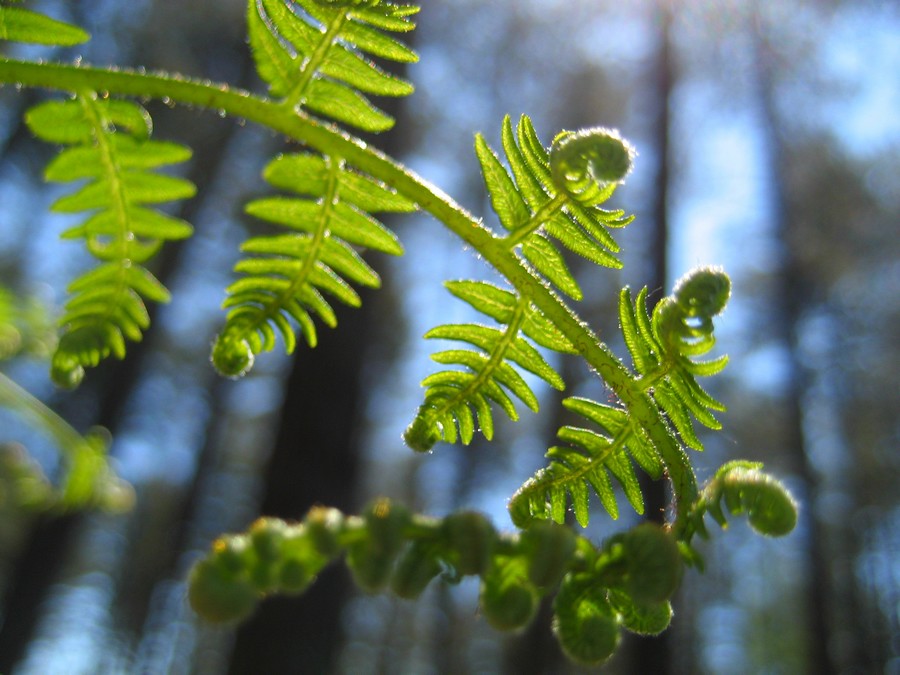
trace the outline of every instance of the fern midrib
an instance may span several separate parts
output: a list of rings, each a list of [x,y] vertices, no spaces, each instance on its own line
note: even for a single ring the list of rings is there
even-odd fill
[[[487,361],[484,366],[468,384],[457,392],[454,396],[444,400],[440,406],[427,409],[426,418],[430,426],[435,417],[439,419],[449,411],[453,410],[461,403],[465,403],[471,400],[492,377],[493,373],[504,360],[509,347],[518,336],[521,326],[524,321],[529,303],[525,298],[520,296],[518,300],[509,323],[492,350]]]
[[[167,75],[50,63],[42,64],[0,57],[0,82],[70,91],[86,88],[124,95],[165,99],[227,113],[281,133],[325,154],[338,154],[362,171],[377,177],[428,212],[471,247],[504,276],[548,318],[615,392],[631,415],[644,427],[663,459],[677,498],[676,525],[684,521],[689,507],[698,494],[697,482],[687,456],[666,427],[652,401],[636,384],[632,375],[598,337],[548,285],[524,265],[503,240],[441,190],[375,148],[341,130],[317,122],[302,112],[285,108],[280,102],[220,83],[205,82]]]
[[[325,157],[328,170],[325,193],[322,198],[322,208],[318,225],[314,233],[305,257],[298,272],[290,281],[289,285],[270,302],[261,307],[253,320],[247,319],[245,314],[237,322],[241,333],[254,331],[259,326],[267,322],[286,307],[288,303],[309,280],[310,275],[319,258],[319,254],[326,240],[330,235],[329,224],[333,212],[337,194],[337,177],[340,171],[340,161],[332,157]]]
[[[659,382],[665,379],[676,365],[672,360],[666,360],[651,371],[639,377],[634,380],[637,386],[643,391],[648,391]]]
[[[124,184],[120,179],[121,169],[116,157],[115,151],[108,139],[107,122],[101,115],[93,97],[96,93],[92,91],[80,91],[77,97],[85,114],[93,129],[93,134],[99,150],[101,161],[109,188],[110,200],[110,209],[115,213],[115,221],[119,227],[119,234],[116,238],[116,245],[118,252],[118,263],[115,278],[115,290],[112,302],[106,304],[106,308],[102,313],[95,315],[98,321],[104,322],[113,321],[113,314],[129,287],[126,276],[126,271],[131,265],[128,240],[131,233],[128,227],[127,206]]]
[[[568,199],[563,194],[557,194],[538,209],[527,222],[505,236],[503,240],[510,249],[521,243],[546,223],[556,213],[560,211]]]
[[[522,494],[527,494],[536,491],[545,491],[559,486],[563,487],[576,481],[581,480],[597,468],[598,464],[602,466],[606,464],[606,461],[620,449],[625,447],[626,443],[633,433],[630,429],[625,428],[612,439],[609,444],[595,456],[591,455],[586,463],[576,469],[565,464],[567,474],[563,476],[555,477],[550,480],[536,482],[530,486],[522,489]],[[563,464],[558,460],[552,460],[558,464]]]
[[[347,19],[347,15],[343,12],[336,14],[330,25],[328,26],[319,43],[311,55],[307,57],[301,67],[298,81],[282,102],[285,107],[292,109],[302,105],[304,95],[316,72],[325,61],[329,52]]]

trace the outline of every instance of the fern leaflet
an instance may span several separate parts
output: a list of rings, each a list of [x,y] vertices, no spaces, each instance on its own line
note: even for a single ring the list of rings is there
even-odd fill
[[[367,58],[366,54],[397,62],[413,62],[417,60],[416,53],[385,33],[411,31],[416,25],[407,19],[418,11],[419,7],[378,0],[363,2],[314,0],[296,0],[288,5],[282,0],[248,0],[248,33],[258,73],[269,86],[270,95],[283,100],[285,105],[303,109],[370,132],[384,131],[393,125],[393,119],[370,102],[366,95],[405,96],[414,90],[410,83],[384,71]]]
[[[728,357],[724,355],[709,361],[697,361],[692,358],[708,353],[715,344],[712,319],[723,310],[730,294],[729,277],[719,268],[701,268],[690,273],[676,283],[673,295],[664,298],[655,306],[651,318],[646,307],[647,289],[642,290],[632,304],[628,288],[622,290],[620,297],[619,312],[623,335],[643,387],[648,390],[659,407],[664,411],[686,445],[696,450],[703,450],[702,443],[694,431],[691,416],[709,428],[720,429],[721,425],[711,411],[724,411],[725,407],[697,383],[696,376],[711,376],[721,371],[727,365]]]
[[[63,233],[63,238],[84,238],[88,251],[103,263],[75,280],[68,289],[71,295],[60,322],[63,332],[52,362],[52,378],[62,386],[76,386],[82,379],[85,367],[92,367],[111,354],[123,359],[126,340],[139,341],[150,320],[143,299],[166,303],[170,294],[143,264],[155,255],[163,241],[188,237],[192,230],[187,223],[144,206],[191,197],[195,191],[193,184],[185,179],[154,173],[152,169],[186,161],[191,155],[189,148],[172,143],[149,140],[151,121],[147,112],[135,102],[99,98],[92,92],[83,92],[70,101],[48,101],[31,108],[26,115],[27,126],[42,140],[67,146],[47,167],[44,178],[53,182],[88,181],[82,187],[56,201],[51,210],[62,213],[91,212],[81,224]]]
[[[511,169],[507,169],[481,135],[476,136],[475,149],[492,206],[508,235],[501,241],[510,248],[521,246],[522,256],[551,283],[571,297],[580,298],[582,293],[559,250],[551,242],[551,237],[568,249],[600,265],[620,267],[613,253],[619,249],[607,228],[626,226],[632,219],[620,211],[607,211],[599,208],[629,171],[634,150],[614,133],[601,129],[559,135],[549,153],[542,145],[528,117],[523,115],[514,131],[509,115],[504,119],[502,130],[503,147]],[[421,383],[427,390],[424,402],[405,434],[406,443],[423,452],[439,441],[471,443],[477,421],[485,438],[494,436],[490,401],[499,405],[513,421],[519,416],[507,390],[536,412],[538,404],[536,396],[521,376],[507,361],[511,361],[562,390],[562,380],[520,332],[546,348],[572,353],[575,349],[527,298],[483,282],[454,282],[447,285],[451,292],[505,326],[503,330],[470,324],[437,327],[425,337],[464,341],[481,351],[455,349],[437,353],[431,358],[440,363],[461,366],[467,370],[446,370],[431,375]]]
[[[572,397],[563,402],[564,407],[597,425],[601,432],[566,425],[557,432],[559,439],[575,447],[557,446],[550,449],[547,454],[551,461],[547,467],[540,470],[515,493],[508,504],[513,523],[523,528],[533,519],[551,519],[564,524],[568,497],[571,501],[577,521],[584,527],[589,523],[589,489],[594,491],[611,517],[616,520],[619,514],[610,474],[617,480],[634,510],[641,515],[644,511],[643,496],[631,461],[632,457],[646,473],[655,479],[662,475],[664,467],[659,455],[640,430],[632,424],[625,410],[600,404],[585,398]]]
[[[225,325],[213,347],[213,362],[223,375],[240,376],[252,366],[254,355],[274,348],[277,330],[283,338],[288,354],[294,350],[297,342],[291,320],[297,323],[306,342],[314,348],[318,340],[311,313],[331,328],[337,324],[334,310],[323,296],[322,291],[348,306],[359,307],[360,299],[347,280],[369,287],[379,287],[380,277],[359,255],[357,247],[398,255],[404,251],[394,234],[369,213],[413,211],[415,205],[389,188],[350,168],[336,158],[305,154],[291,154],[278,157],[267,166],[263,176],[272,186],[314,199],[280,196],[257,199],[246,206],[248,214],[289,229],[292,233],[250,238],[241,248],[252,256],[238,262],[235,270],[245,275],[230,286],[224,308],[230,308]]]
[[[691,415],[709,427],[720,428],[710,410],[724,410],[724,406],[697,385],[695,376],[716,374],[728,364],[725,355],[711,361],[697,361],[692,358],[707,353],[715,344],[712,319],[723,310],[730,293],[730,280],[718,268],[701,268],[688,274],[677,283],[673,294],[661,300],[650,316],[646,307],[647,289],[642,289],[633,304],[627,287],[621,292],[619,310],[623,334],[638,375],[636,381],[664,415],[658,418],[673,427],[685,445],[700,451],[703,447],[692,426]],[[563,402],[566,408],[600,426],[601,432],[566,425],[558,433],[559,438],[570,445],[552,447],[547,454],[550,464],[525,483],[510,500],[509,508],[513,521],[523,528],[533,519],[550,519],[563,524],[569,499],[579,524],[586,526],[589,520],[589,492],[594,491],[611,517],[618,518],[618,510],[610,474],[618,481],[636,512],[643,513],[643,500],[632,465],[631,458],[652,478],[659,478],[666,468],[648,433],[625,409],[607,406],[583,398],[570,398]]]
[[[493,436],[493,420],[490,402],[497,403],[512,420],[518,419],[517,411],[507,391],[513,394],[535,412],[538,408],[537,396],[509,361],[536,375],[558,390],[565,388],[562,379],[522,334],[541,346],[563,352],[574,353],[574,348],[540,312],[524,297],[486,282],[457,281],[446,284],[451,293],[504,326],[499,328],[476,324],[455,324],[439,326],[426,333],[425,338],[454,340],[468,343],[479,350],[456,349],[439,352],[431,356],[437,363],[461,366],[467,370],[446,370],[429,375],[421,384],[427,388],[424,401],[404,436],[408,445],[418,451],[427,451],[438,441],[470,443],[477,425],[489,441]]]
[[[629,170],[634,150],[614,133],[604,129],[593,129],[576,133],[564,132],[558,136],[549,152],[542,145],[529,118],[523,115],[514,131],[509,115],[503,120],[502,143],[510,169],[506,168],[481,135],[476,136],[475,148],[491,203],[502,225],[509,233],[504,240],[510,247],[520,246],[522,255],[534,269],[565,294],[577,300],[582,299],[582,292],[553,240],[575,253],[601,266],[620,268],[622,264],[615,255],[619,248],[608,228],[624,227],[634,219],[620,211],[606,211],[598,206],[608,199]]]

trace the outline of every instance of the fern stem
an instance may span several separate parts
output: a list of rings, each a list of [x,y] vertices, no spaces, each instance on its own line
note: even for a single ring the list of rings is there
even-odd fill
[[[416,203],[473,248],[536,306],[568,339],[618,396],[630,413],[644,429],[663,458],[677,498],[677,520],[682,522],[698,493],[696,480],[685,453],[666,427],[655,405],[620,361],[597,336],[548,286],[524,265],[503,240],[440,190],[384,154],[345,132],[315,120],[301,112],[285,108],[281,103],[224,84],[186,79],[170,74],[107,69],[52,63],[39,63],[3,58],[0,62],[0,82],[68,91],[87,89],[124,95],[165,99],[215,110],[254,122],[304,143],[324,154],[337,154],[359,169],[376,177]]]

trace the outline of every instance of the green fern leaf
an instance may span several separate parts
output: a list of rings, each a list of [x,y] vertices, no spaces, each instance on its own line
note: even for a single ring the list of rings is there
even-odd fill
[[[379,68],[365,54],[399,62],[413,62],[418,59],[414,52],[384,32],[411,31],[415,25],[406,18],[418,11],[418,7],[384,1],[370,2],[330,2],[326,0],[297,0],[289,5],[282,0],[248,0],[248,34],[258,73],[269,86],[270,93],[290,105],[372,132],[384,131],[393,125],[393,119],[370,102],[367,95],[398,97],[410,94],[414,90],[410,83]]]
[[[558,438],[570,445],[553,447],[548,451],[549,465],[541,469],[514,494],[510,501],[509,510],[514,523],[523,528],[534,519],[551,519],[559,523],[564,523],[567,503],[571,503],[577,520],[582,527],[589,523],[589,489],[593,491],[612,518],[618,518],[619,512],[611,477],[616,479],[634,510],[640,514],[644,511],[643,497],[632,463],[632,459],[655,480],[663,474],[663,465],[659,456],[634,428],[625,410],[600,404],[588,399],[573,397],[563,401],[564,407],[596,425],[600,431],[570,426],[561,427]]]
[[[619,268],[622,264],[614,254],[620,249],[609,231],[609,227],[622,227],[632,221],[620,212],[602,210],[599,205],[611,196],[616,186],[628,172],[619,166],[622,157],[626,157],[629,168],[633,150],[614,133],[603,129],[574,134],[565,132],[557,139],[549,152],[543,147],[528,117],[523,115],[515,129],[508,115],[502,125],[502,142],[509,169],[503,166],[499,157],[480,135],[476,136],[475,149],[491,204],[502,225],[509,233],[504,240],[511,246],[520,246],[522,255],[534,269],[562,292],[575,299],[582,299],[582,293],[562,255],[552,241],[598,265]],[[620,157],[609,151],[606,156],[593,146],[620,148]],[[606,162],[615,165],[602,171],[595,169]]]
[[[0,6],[0,40],[60,46],[71,46],[85,42],[90,39],[90,35],[79,27],[68,23],[57,20],[36,12],[16,7]]]
[[[572,347],[540,313],[526,299],[486,282],[468,281],[447,282],[447,289],[479,311],[504,326],[499,328],[477,324],[454,324],[440,326],[426,333],[425,338],[454,340],[469,344],[479,350],[455,349],[435,353],[432,357],[437,363],[461,366],[467,370],[445,370],[429,376],[421,384],[427,389],[424,402],[405,433],[406,442],[416,450],[425,451],[441,440],[454,444],[460,438],[464,445],[472,441],[476,418],[484,437],[490,440],[493,434],[492,402],[497,404],[513,420],[518,419],[518,413],[508,391],[535,412],[539,406],[537,396],[511,363],[532,373],[560,391],[565,387],[562,379],[523,335],[546,347],[572,351]]]
[[[311,348],[318,344],[313,315],[331,328],[337,323],[335,314],[325,295],[355,308],[362,302],[350,282],[377,289],[381,279],[359,254],[356,246],[398,256],[403,250],[395,235],[368,212],[406,212],[416,208],[413,204],[386,186],[345,166],[342,161],[308,154],[292,154],[279,156],[267,166],[263,177],[273,186],[307,198],[281,196],[262,198],[248,204],[246,210],[251,215],[295,232],[252,238],[241,249],[252,256],[239,262],[234,270],[245,275],[228,287],[224,307],[231,311],[213,349],[213,362],[223,375],[238,376],[248,371],[256,354],[274,348],[277,331],[283,338],[287,352],[292,353],[296,345],[294,322]]]
[[[167,302],[170,294],[143,265],[156,253],[165,240],[183,239],[191,234],[191,227],[185,222],[145,206],[191,197],[196,188],[185,179],[153,173],[153,169],[188,160],[191,150],[176,144],[149,140],[152,123],[146,111],[136,103],[120,100],[99,99],[88,91],[69,101],[50,101],[35,106],[26,113],[26,121],[33,133],[43,140],[68,146],[46,167],[45,179],[57,182],[87,181],[79,188],[55,201],[52,210],[63,213],[91,212],[81,224],[62,233],[64,238],[84,238],[88,251],[104,264],[76,279],[67,290],[72,294],[60,322],[63,332],[52,363],[52,376],[61,386],[74,386],[82,379],[85,367],[92,367],[108,356],[125,357],[126,340],[139,341],[150,320],[143,300]]]

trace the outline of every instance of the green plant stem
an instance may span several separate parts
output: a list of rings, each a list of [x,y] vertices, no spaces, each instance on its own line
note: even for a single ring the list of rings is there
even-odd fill
[[[85,443],[85,439],[63,419],[56,413],[35,397],[4,374],[0,372],[0,407],[8,408],[17,411],[25,417],[34,421],[40,428],[48,431],[63,452],[70,456],[74,456]]]
[[[440,190],[384,154],[349,134],[272,100],[224,84],[187,79],[171,74],[109,69],[53,63],[40,63],[0,58],[0,83],[73,92],[84,89],[105,93],[169,100],[210,109],[250,121],[284,134],[322,153],[339,155],[355,167],[376,177],[416,203],[472,247],[551,320],[618,396],[629,412],[647,432],[664,461],[677,498],[677,529],[697,495],[696,479],[684,451],[665,426],[655,405],[625,367],[586,324],[508,248],[508,242],[496,236],[478,220]]]

